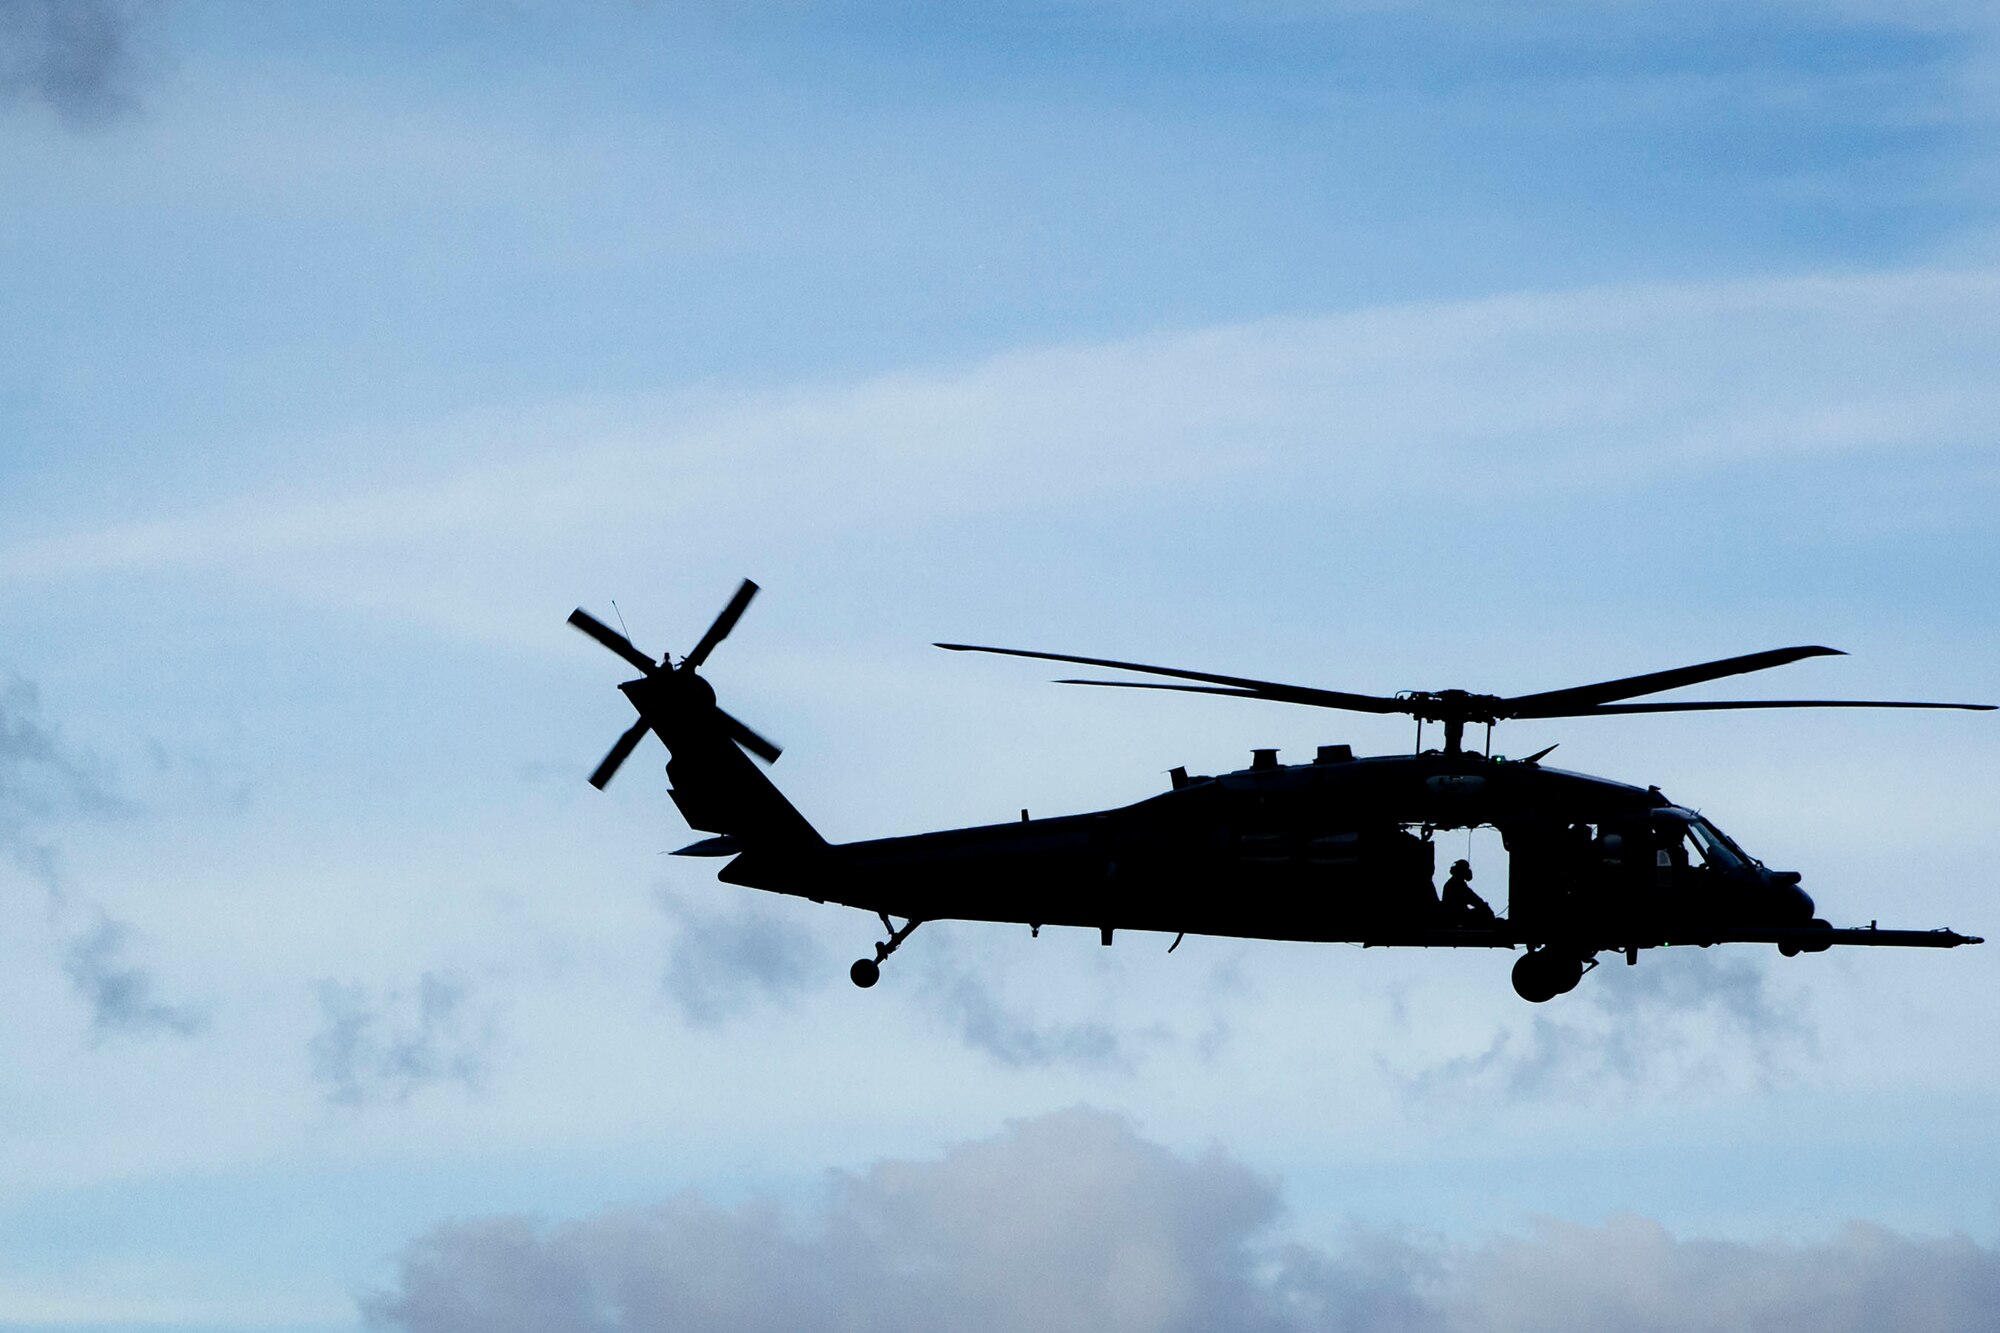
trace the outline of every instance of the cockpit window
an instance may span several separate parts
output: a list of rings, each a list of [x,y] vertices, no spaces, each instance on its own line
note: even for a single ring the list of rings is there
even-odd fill
[[[1724,834],[1701,817],[1697,816],[1687,822],[1687,831],[1705,865],[1720,869],[1731,869],[1744,865],[1749,858]]]

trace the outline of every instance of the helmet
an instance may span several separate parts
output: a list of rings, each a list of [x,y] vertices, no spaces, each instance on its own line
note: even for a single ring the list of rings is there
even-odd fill
[[[1469,862],[1464,859],[1460,859],[1453,862],[1450,868],[1453,873],[1458,873],[1462,872],[1468,875],[1472,874]]]

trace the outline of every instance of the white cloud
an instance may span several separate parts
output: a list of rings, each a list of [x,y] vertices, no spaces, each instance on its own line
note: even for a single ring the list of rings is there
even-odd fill
[[[938,1159],[882,1161],[862,1172],[836,1174],[811,1208],[795,1212],[763,1200],[728,1207],[696,1194],[550,1226],[515,1216],[446,1224],[406,1248],[395,1285],[363,1302],[372,1322],[417,1333],[657,1329],[773,1330],[794,1328],[1131,1331],[1335,1329],[1361,1333],[1572,1333],[1641,1328],[1663,1333],[1743,1327],[1786,1333],[1887,1329],[1964,1333],[1986,1328],[2000,1291],[2000,1254],[1963,1237],[1919,1238],[1855,1223],[1827,1239],[1750,1244],[1676,1237],[1655,1222],[1624,1215],[1597,1225],[1555,1222],[1476,1244],[1358,1229],[1320,1243],[1283,1236],[1278,1186],[1218,1152],[1182,1156],[1140,1137],[1121,1119],[1074,1109],[1013,1124],[997,1137],[955,1146]]]
[[[997,1139],[960,1146],[939,1162],[882,1162],[863,1174],[836,1176],[814,1215],[802,1222],[763,1202],[728,1209],[694,1196],[545,1229],[518,1218],[442,1227],[405,1252],[398,1289],[367,1302],[373,1318],[416,1330],[643,1328],[771,1329],[804,1327],[1130,1330],[1172,1327],[1227,1327],[1253,1290],[1240,1245],[1273,1217],[1276,1200],[1269,1184],[1219,1155],[1187,1160],[1139,1139],[1112,1117],[1077,1110],[1019,1124]]]
[[[1744,1328],[1852,1333],[1891,1328],[1910,1333],[1965,1333],[1988,1326],[2000,1292],[2000,1254],[1963,1236],[1913,1238],[1863,1223],[1851,1223],[1827,1240],[1750,1244],[1677,1238],[1656,1223],[1625,1215],[1595,1227],[1555,1223],[1486,1247],[1468,1264],[1469,1290],[1453,1303],[1453,1324],[1471,1333],[1561,1333],[1570,1329],[1647,1328],[1669,1331]]]

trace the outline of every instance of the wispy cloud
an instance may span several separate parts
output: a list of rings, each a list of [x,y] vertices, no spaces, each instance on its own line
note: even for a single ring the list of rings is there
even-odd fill
[[[662,890],[656,898],[676,927],[664,980],[665,992],[685,1019],[699,1027],[718,1027],[764,1009],[796,1007],[831,985],[847,987],[846,970],[800,920],[768,905],[752,892],[729,887],[721,900],[707,903],[686,892]],[[1135,1030],[1095,1017],[1050,1017],[1007,996],[1005,988],[944,940],[925,936],[885,968],[884,1003],[904,988],[927,1022],[946,1031],[967,1048],[1008,1068],[1130,1072],[1145,1054],[1176,1044],[1175,1035],[1159,1024]],[[1227,1039],[1217,1020],[1191,1041],[1205,1055]]]
[[[958,967],[932,965],[921,986],[921,1003],[934,1020],[947,1026],[970,1048],[1012,1068],[1067,1067],[1088,1070],[1131,1070],[1137,1058],[1135,1034],[1122,1032],[1112,1024],[1096,1019],[1048,1020],[1008,1003],[999,992],[974,973]]]
[[[63,870],[59,832],[68,822],[129,816],[132,805],[114,791],[96,759],[70,745],[44,714],[39,689],[31,682],[14,676],[0,683],[0,850],[37,886],[51,923],[61,932],[60,961],[65,976],[89,1009],[92,1036],[192,1035],[203,1027],[205,1017],[194,1007],[161,999],[153,970],[129,959],[135,929],[101,909],[77,902]],[[71,924],[81,914],[91,923],[78,929]]]
[[[1747,957],[1681,949],[1669,955],[1655,951],[1630,970],[1607,955],[1616,972],[1587,976],[1577,990],[1546,1005],[1512,1014],[1481,1051],[1444,1060],[1414,1072],[1400,1072],[1384,1061],[1408,1097],[1420,1102],[1439,1097],[1455,1103],[1473,1090],[1515,1098],[1629,1098],[1721,1084],[1728,1073],[1749,1070],[1760,1083],[1778,1082],[1817,1041],[1806,1014],[1773,993],[1763,966]]]
[[[100,1037],[114,1035],[144,1035],[160,1032],[188,1036],[200,1031],[206,1016],[191,1006],[167,1003],[157,997],[157,982],[149,970],[125,961],[124,954],[134,932],[126,924],[101,916],[96,925],[74,938],[67,947],[64,963],[66,975],[90,1007],[92,1033]]]
[[[677,926],[664,979],[665,991],[691,1024],[714,1027],[764,1004],[787,1004],[824,984],[832,973],[832,967],[807,928],[748,897],[742,890],[730,890],[733,900],[725,907],[710,907],[682,894],[662,890],[657,901]]]
[[[67,744],[58,727],[45,718],[38,687],[15,675],[0,681],[0,848],[54,894],[59,891],[55,846],[45,835],[49,825],[72,816],[104,817],[126,812],[128,805],[111,791],[95,760]]]
[[[489,1049],[494,1039],[496,1015],[490,1006],[475,1004],[470,982],[452,974],[425,972],[413,988],[375,991],[360,985],[323,982],[318,991],[324,1024],[309,1044],[314,1073],[331,1102],[356,1107],[378,1102],[403,1102],[428,1086],[447,1083],[476,1089],[485,1071]]]

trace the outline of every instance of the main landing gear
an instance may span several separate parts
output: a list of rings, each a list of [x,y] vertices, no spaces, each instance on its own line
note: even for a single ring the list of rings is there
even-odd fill
[[[1574,989],[1586,972],[1598,965],[1594,957],[1587,959],[1546,946],[1527,953],[1517,960],[1512,970],[1512,982],[1520,998],[1540,1004]]]
[[[887,913],[878,914],[890,938],[876,944],[874,959],[859,959],[850,967],[850,978],[857,987],[868,988],[876,984],[880,976],[880,966],[922,922],[913,918],[900,928],[895,927]]]

